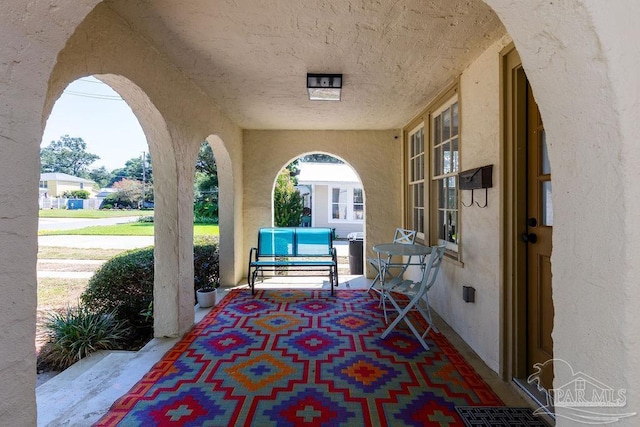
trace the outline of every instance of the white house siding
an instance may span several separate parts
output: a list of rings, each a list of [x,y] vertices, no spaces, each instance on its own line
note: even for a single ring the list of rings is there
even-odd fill
[[[312,222],[313,226],[322,227],[329,227],[335,229],[335,233],[338,238],[346,238],[350,233],[363,231],[363,222],[345,221],[334,221],[330,219],[330,186],[318,184],[314,186],[314,192],[312,201],[313,207],[313,213]]]
[[[327,202],[328,198],[328,186],[316,185],[314,189],[312,202],[314,206],[313,213],[312,224],[315,226],[329,226],[329,219]],[[324,208],[320,208],[321,205]]]

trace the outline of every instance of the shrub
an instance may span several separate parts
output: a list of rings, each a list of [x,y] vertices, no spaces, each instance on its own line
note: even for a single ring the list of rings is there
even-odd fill
[[[109,260],[98,269],[90,280],[86,289],[81,297],[82,302],[94,311],[113,312],[117,320],[126,321],[137,329],[144,331],[151,328],[153,324],[153,317],[149,314],[153,295],[154,267],[153,247],[128,251]],[[218,246],[215,239],[204,238],[197,240],[202,243],[194,245],[194,290],[219,280],[219,261]]]
[[[218,218],[216,217],[212,217],[194,216],[194,224],[218,224]]]
[[[105,206],[109,205],[113,207],[123,209],[137,207],[137,203],[134,203],[124,192],[120,191],[121,192],[111,193],[105,197],[101,204],[100,209],[104,209]]]
[[[153,223],[154,221],[154,216],[150,215],[148,216],[142,216],[137,219],[137,222],[144,223]]]
[[[53,313],[48,316],[44,324],[45,329],[49,337],[49,341],[41,353],[41,362],[56,370],[63,370],[95,351],[101,350],[120,349],[125,341],[129,333],[129,329],[124,322],[117,321],[113,313],[96,313],[81,305],[77,307],[70,307],[62,313]]]
[[[219,255],[218,246],[215,244],[209,244],[207,245],[198,245],[194,246],[194,289],[196,290],[219,282]]]
[[[63,193],[63,197],[67,198],[76,199],[88,199],[90,195],[90,192],[86,190],[74,190],[70,191],[66,191]]]
[[[148,307],[153,298],[153,282],[154,274],[153,247],[149,247],[125,252],[112,258],[103,264],[90,279],[87,288],[81,296],[82,302],[92,310],[100,312],[113,312],[117,320],[126,320],[136,327],[145,326],[144,318],[140,313]]]

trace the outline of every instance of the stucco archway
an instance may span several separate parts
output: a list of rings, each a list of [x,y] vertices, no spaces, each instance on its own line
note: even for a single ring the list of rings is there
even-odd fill
[[[174,229],[171,211],[177,208],[171,204],[175,197],[167,196],[167,190],[175,186],[176,166],[177,162],[173,153],[173,143],[164,118],[146,94],[135,84],[125,76],[110,74],[101,74],[94,76],[114,89],[127,103],[140,123],[148,142],[150,153],[154,163],[156,187],[155,194],[155,222],[156,226],[155,247],[154,322],[154,333],[158,336],[174,335],[177,328],[179,309],[172,303],[179,294],[186,292],[179,289],[176,273],[180,268],[175,257],[171,256],[175,239],[170,235],[170,230]],[[51,107],[57,98],[54,94],[61,93],[60,87],[67,87],[62,83],[72,81],[81,76],[69,74],[62,76],[64,67],[56,67],[53,74],[55,83],[50,88],[47,105]]]
[[[234,219],[235,195],[233,190],[234,176],[234,170],[231,158],[221,138],[216,135],[211,135],[205,139],[211,147],[215,159],[218,177],[218,185],[219,220],[220,274],[221,280],[224,285],[235,285],[239,279],[236,277],[235,272],[241,268],[242,264],[241,260],[234,256],[236,248],[236,242],[240,240],[239,231],[234,225]]]
[[[626,315],[638,304],[638,271],[640,220],[632,217],[633,207],[638,208],[637,192],[624,183],[628,176],[637,173],[638,146],[632,142],[640,136],[637,121],[629,118],[631,93],[638,93],[638,80],[622,74],[638,57],[624,56],[622,40],[638,33],[630,23],[638,19],[638,8],[628,1],[602,7],[596,2],[512,2],[500,0],[484,0],[496,12],[514,41],[541,112],[549,144],[549,155],[554,176],[553,201],[557,219],[554,225],[552,265],[555,314],[553,338],[555,357],[570,361],[575,369],[591,374],[616,389],[626,389],[630,410],[640,393],[637,388],[638,366],[629,355],[638,353],[638,318]],[[565,371],[554,379],[554,388],[568,383],[571,379]],[[614,324],[607,322],[605,318],[625,320]],[[603,253],[610,254],[606,262],[601,262]]]
[[[294,161],[298,170],[294,178],[300,187],[305,185],[305,179],[312,182],[306,183],[310,188],[310,192],[307,196],[307,203],[311,209],[309,213],[311,220],[308,225],[333,228],[337,237],[345,239],[350,232],[364,232],[366,228],[366,191],[357,170],[345,160],[329,152],[319,151],[312,151],[303,153],[282,166],[279,173]],[[331,205],[330,194],[331,189],[342,187],[342,193],[345,198],[341,203],[345,209],[341,214],[339,219],[333,218],[329,211]],[[358,192],[357,213],[353,211],[354,205],[354,189]],[[271,192],[273,201],[277,182],[277,175]],[[322,155],[321,160],[307,158],[314,155]],[[348,182],[340,181],[340,177],[348,177]],[[272,203],[272,216],[275,215],[275,207]],[[309,168],[310,172],[305,173],[305,167]],[[272,222],[275,226],[275,218]],[[299,192],[303,191],[298,187]]]

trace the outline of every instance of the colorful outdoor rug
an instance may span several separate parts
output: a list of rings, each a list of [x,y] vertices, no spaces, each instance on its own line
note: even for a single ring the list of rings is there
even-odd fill
[[[255,297],[245,290],[233,291],[179,342],[130,392],[115,403],[96,426],[208,426],[245,425],[313,426],[465,425],[454,408],[458,406],[502,406],[502,402],[442,335],[431,333],[428,340],[430,351],[424,350],[408,329],[399,329],[383,340],[379,338],[385,327],[377,299],[363,291],[336,291],[334,297],[327,291],[291,291],[283,290],[257,291]]]

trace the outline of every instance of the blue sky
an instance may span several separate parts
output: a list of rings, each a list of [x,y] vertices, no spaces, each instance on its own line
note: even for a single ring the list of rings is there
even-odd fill
[[[100,156],[99,160],[89,166],[91,170],[104,165],[109,171],[123,167],[126,161],[134,157],[140,157],[143,151],[149,151],[145,136],[139,123],[129,106],[107,85],[91,77],[84,77],[70,84],[55,104],[47,121],[43,136],[41,147],[45,147],[65,134],[74,137],[82,138],[87,144],[87,151]]]

